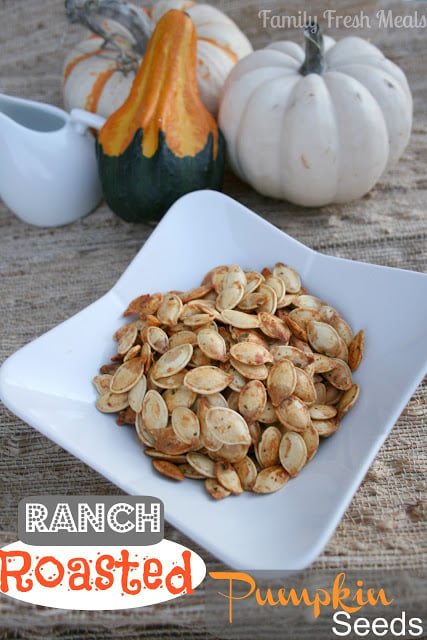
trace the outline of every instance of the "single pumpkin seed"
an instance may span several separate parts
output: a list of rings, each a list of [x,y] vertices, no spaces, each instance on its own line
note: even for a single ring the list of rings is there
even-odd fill
[[[230,327],[230,333],[232,340],[229,345],[229,350],[234,343],[235,342],[251,342],[259,345],[267,349],[269,348],[269,344],[263,335],[259,331],[255,330],[239,329],[234,327]]]
[[[141,358],[135,358],[122,364],[113,375],[110,384],[110,389],[112,393],[123,393],[130,390],[138,381],[142,376],[144,372],[144,360]]]
[[[175,464],[165,460],[155,459],[152,462],[153,467],[160,473],[165,476],[174,480],[179,481],[184,480],[185,476],[182,470]]]
[[[269,467],[277,465],[280,463],[279,456],[279,451],[282,435],[280,429],[274,426],[269,426],[264,431],[258,444],[258,458],[262,467]]]
[[[273,358],[268,349],[254,342],[244,341],[246,342],[240,342],[234,345],[230,349],[230,354],[232,358],[246,365],[254,366],[267,363],[268,362],[273,362]]]
[[[230,362],[233,368],[237,370],[244,378],[251,379],[265,380],[268,376],[268,369],[265,364],[253,365],[249,365],[230,357]]]
[[[145,375],[143,374],[139,381],[129,390],[128,395],[128,399],[130,407],[137,413],[139,413],[142,411],[143,401],[146,391],[147,387],[147,380]]]
[[[167,406],[163,398],[159,392],[155,390],[148,390],[144,396],[142,410],[142,420],[146,429],[152,431],[165,428],[168,423],[168,411]]]
[[[327,356],[323,354],[318,353],[314,353],[314,362],[313,360],[314,368],[314,373],[322,373],[330,371],[334,368],[335,364],[333,360]]]
[[[247,422],[252,422],[257,420],[262,414],[265,408],[267,400],[267,393],[264,384],[258,380],[249,380],[243,387],[237,397],[237,407],[239,411],[243,416]],[[229,402],[230,409],[231,407]]]
[[[277,421],[277,417],[274,406],[272,404],[271,400],[268,398],[264,409],[262,413],[258,418],[259,422],[265,424],[269,424],[273,423]]]
[[[216,307],[219,312],[223,311],[227,309],[232,309],[238,305],[242,299],[244,294],[245,289],[244,285],[240,282],[234,282],[233,284],[222,289],[217,298],[216,303]]]
[[[324,404],[329,404],[333,405],[338,403],[344,392],[338,389],[329,383],[330,382],[325,381],[325,392],[326,392]]]
[[[276,295],[276,308],[282,303],[286,295],[286,289],[284,281],[280,278],[272,275],[265,278],[265,284],[270,287],[275,291]]]
[[[155,444],[155,438],[152,431],[147,430],[143,422],[142,413],[137,413],[136,416],[135,427],[138,438],[146,447],[153,448]]]
[[[101,394],[105,392],[110,390],[110,385],[112,377],[112,375],[108,374],[102,374],[94,377],[92,381],[97,391]]]
[[[251,439],[251,443],[255,446],[257,445],[261,437],[262,433],[261,427],[259,421],[254,421],[252,422],[247,422],[250,435]]]
[[[223,487],[216,479],[210,478],[205,479],[205,486],[210,495],[216,500],[222,499],[231,495],[231,492]]]
[[[301,287],[301,280],[299,275],[295,269],[289,266],[279,262],[273,267],[273,275],[280,278],[284,281],[287,292],[291,294],[300,292]]]
[[[313,351],[307,342],[299,339],[294,335],[292,334],[289,340],[289,345],[297,348],[301,350],[309,355],[313,355]]]
[[[359,367],[363,357],[364,349],[364,330],[362,329],[354,336],[353,340],[349,343],[348,363],[352,371],[355,371]]]
[[[251,293],[246,293],[239,303],[238,305],[238,309],[245,312],[257,309],[264,301],[264,294],[257,292],[249,292]]]
[[[216,478],[215,471],[215,464],[213,460],[207,456],[197,452],[191,451],[186,454],[187,461],[190,466],[201,475],[206,478]]]
[[[179,293],[178,295],[184,304],[195,299],[202,298],[210,292],[213,288],[213,284],[206,284],[191,289],[185,292]]]
[[[169,349],[169,338],[166,332],[159,327],[151,326],[147,327],[146,334],[146,339],[151,348],[158,353],[163,354]]]
[[[178,406],[173,411],[171,417],[171,424],[177,438],[186,443],[190,444],[195,448],[199,447],[200,427],[197,415],[190,409],[186,407]]]
[[[141,319],[145,319],[148,316],[156,313],[163,299],[163,295],[159,292],[152,294],[146,294],[139,296],[131,301],[123,315],[126,316],[137,314]]]
[[[245,272],[246,280],[247,283],[245,289],[245,295],[254,292],[264,280],[264,277],[257,271],[250,270]]]
[[[293,431],[301,432],[308,428],[311,423],[310,413],[306,404],[296,396],[291,396],[283,401],[279,406],[275,408],[276,414],[281,424]]]
[[[193,349],[193,354],[188,366],[190,368],[195,368],[203,366],[211,365],[211,359],[201,350],[199,346],[196,345]]]
[[[183,329],[178,332],[173,334],[169,338],[169,348],[171,349],[182,344],[190,344],[194,347],[197,343],[197,334],[189,330]]]
[[[259,321],[257,316],[233,309],[228,309],[221,312],[221,320],[226,324],[242,329],[250,329],[259,327]]]
[[[125,362],[134,358],[135,358],[140,355],[141,349],[141,345],[134,345],[134,346],[130,348],[128,352],[124,355],[123,360],[123,362]]]
[[[314,361],[314,355],[306,353],[300,349],[298,349],[289,345],[275,344],[270,347],[270,351],[273,357],[276,362],[286,359],[292,362],[296,366],[294,367],[302,368],[306,367]]]
[[[251,439],[247,423],[240,414],[228,408],[222,407],[212,407],[206,412],[205,421],[208,429],[213,432],[216,438],[224,444],[242,444],[251,445]]]
[[[154,448],[148,447],[144,449],[144,454],[151,458],[161,459],[169,462],[173,462],[175,464],[181,464],[186,462],[186,454],[182,454],[174,455],[169,453],[165,453],[158,450]]]
[[[224,361],[227,359],[227,345],[222,335],[213,329],[201,329],[197,334],[197,343],[199,347],[207,357],[215,360]]]
[[[151,375],[154,380],[161,378],[169,377],[184,369],[190,360],[193,354],[193,346],[190,344],[182,344],[169,350],[158,359],[153,365],[151,371]]]
[[[306,294],[295,296],[293,302],[294,306],[299,308],[320,310],[324,304],[322,300],[314,296]]]
[[[292,334],[300,340],[307,342],[308,340],[308,334],[305,328],[288,315],[283,318],[288,328]]]
[[[303,369],[295,368],[296,378],[296,383],[293,394],[308,405],[314,403],[316,399],[316,391],[314,385],[313,380],[311,376],[307,371],[307,369]]]
[[[315,403],[309,407],[309,412],[312,420],[325,420],[333,418],[337,415],[337,410],[333,405]]]
[[[122,410],[126,408],[129,404],[128,399],[128,393],[114,393],[110,391],[105,391],[97,398],[96,405],[97,409],[103,413],[114,413]]]
[[[221,391],[227,387],[233,379],[233,375],[224,371],[218,367],[212,366],[201,366],[187,372],[185,377],[183,383],[187,388],[199,394],[206,395],[217,393]]]
[[[302,329],[306,330],[307,323],[310,321],[315,321],[322,322],[323,318],[321,314],[318,310],[311,308],[297,307],[290,312],[288,317],[297,323]]]
[[[190,479],[199,480],[205,479],[205,476],[204,476],[191,467],[191,465],[187,463],[182,463],[178,465],[180,469],[183,473],[185,477]]]
[[[236,495],[242,493],[243,489],[237,472],[233,466],[230,462],[221,461],[217,461],[214,465],[215,474],[218,481],[224,488],[228,490],[232,493]]]
[[[233,380],[229,383],[229,388],[234,391],[239,392],[242,390],[245,385],[247,381],[245,377],[233,367],[231,366],[229,369],[229,373],[233,375]]]
[[[258,314],[259,324],[261,331],[267,336],[285,343],[289,340],[291,333],[285,322],[281,319],[271,313],[264,311],[260,311]]]
[[[172,414],[173,410],[177,407],[185,407],[189,408],[193,405],[197,398],[198,395],[183,385],[175,389],[169,389],[165,390],[162,396],[167,406],[169,414]]]
[[[220,448],[216,451],[209,452],[209,455],[216,461],[220,460],[229,462],[233,464],[237,463],[241,460],[247,455],[250,445],[246,444],[222,444]]]
[[[321,437],[327,438],[333,434],[338,430],[339,424],[339,419],[336,417],[331,419],[325,420],[313,420],[312,423],[318,434]]]
[[[258,287],[257,291],[264,296],[264,300],[262,304],[258,308],[259,312],[265,312],[275,314],[277,307],[277,295],[275,290],[270,286],[264,283],[263,283]]]
[[[314,385],[315,390],[316,394],[316,398],[315,402],[317,403],[324,404],[328,404],[326,401],[326,387],[324,383],[322,382],[315,382]]]
[[[165,389],[177,389],[183,385],[183,381],[187,372],[187,369],[184,369],[172,375],[160,378],[158,378],[153,381],[158,388]]]
[[[298,433],[290,431],[283,435],[280,443],[279,454],[280,462],[283,468],[288,472],[291,477],[294,477],[298,474],[305,464],[307,459],[307,446],[302,436]]]
[[[253,486],[252,491],[259,494],[266,494],[276,492],[284,486],[290,477],[287,471],[280,465],[276,465],[261,470],[257,475],[256,480]]]
[[[282,401],[291,396],[295,388],[297,380],[295,367],[290,360],[283,360],[275,363],[270,369],[267,380],[267,388],[270,399],[274,407],[277,407]]]
[[[338,417],[340,419],[354,406],[358,399],[360,392],[360,388],[358,384],[353,384],[350,388],[344,392],[337,405]]]
[[[187,326],[195,328],[204,326],[210,323],[215,317],[215,313],[210,313],[204,312],[202,313],[196,313],[185,318],[184,323]]]
[[[323,373],[324,378],[331,384],[337,388],[341,390],[346,390],[350,388],[352,384],[352,373],[350,368],[347,363],[339,359],[334,359],[335,366],[332,370],[327,372]]]
[[[135,323],[131,323],[123,326],[123,330],[120,335],[117,349],[118,353],[122,355],[127,353],[134,344],[137,338],[138,334],[138,328]]]
[[[212,398],[219,394],[212,394],[212,396],[202,396],[197,402],[197,414],[200,426],[200,442],[209,452],[215,451],[221,448],[222,443],[216,436],[212,429],[208,428],[206,421],[206,415],[209,409],[213,406],[210,402]]]
[[[241,485],[244,490],[252,490],[255,483],[256,479],[258,473],[257,468],[253,460],[250,457],[246,456],[243,459],[235,463],[234,466],[239,478]]]
[[[340,351],[341,345],[341,341],[339,336],[335,329],[330,325],[324,322],[312,321],[307,322],[307,331],[309,343],[314,350],[331,357],[336,357]]]
[[[349,325],[341,316],[338,311],[328,305],[323,305],[320,311],[325,321],[335,328],[339,336],[343,339],[347,346],[349,346],[353,338],[353,333]]]
[[[162,324],[171,326],[177,324],[181,313],[183,309],[183,303],[181,298],[177,295],[173,293],[169,293],[164,295],[163,299],[157,311],[157,317]]]
[[[301,435],[306,445],[307,453],[306,464],[313,458],[317,451],[319,446],[319,434],[315,427],[311,424],[305,431],[301,432]]]

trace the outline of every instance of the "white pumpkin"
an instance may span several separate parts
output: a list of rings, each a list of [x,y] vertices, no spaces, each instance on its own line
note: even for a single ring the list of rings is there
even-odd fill
[[[235,23],[222,12],[214,7],[185,0],[161,0],[153,5],[152,11],[148,12],[130,3],[117,0],[100,0],[95,4],[87,2],[83,7],[76,5],[75,0],[67,0],[69,19],[73,22],[80,22],[88,26],[89,19],[112,38],[107,44],[102,36],[92,34],[74,47],[66,57],[63,72],[63,91],[64,103],[67,110],[77,107],[108,117],[122,104],[128,95],[147,43],[155,24],[165,12],[171,9],[185,10],[194,21],[198,36],[198,55],[197,78],[202,101],[213,115],[217,115],[220,93],[226,78],[233,67],[241,58],[253,51],[249,41]]]
[[[277,42],[251,54],[234,67],[225,84],[220,102],[219,123],[227,142],[230,165],[236,174],[262,194],[307,206],[317,206],[348,201],[361,197],[369,191],[388,168],[398,160],[408,143],[412,124],[412,97],[405,75],[397,65],[386,59],[379,49],[359,37],[348,37],[324,49],[321,32],[317,25],[305,27],[306,52],[293,42]]]

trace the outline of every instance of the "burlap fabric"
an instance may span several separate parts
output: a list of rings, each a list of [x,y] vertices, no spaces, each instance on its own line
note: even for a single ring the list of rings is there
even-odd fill
[[[414,96],[414,123],[411,143],[397,167],[387,175],[368,197],[347,205],[308,210],[264,198],[227,173],[224,191],[313,249],[337,256],[418,271],[426,271],[427,245],[426,203],[427,87],[425,77],[427,58],[425,28],[351,31],[371,40],[406,71]],[[62,229],[40,229],[22,223],[0,202],[1,277],[0,282],[0,360],[97,299],[111,287],[151,233],[152,227],[122,223],[104,204],[87,217]],[[421,385],[412,397],[363,482],[329,544],[311,568],[427,567],[426,506],[426,385]],[[204,638],[203,593],[194,597],[146,609],[114,612],[70,612],[22,604],[4,596],[0,597],[0,638]],[[60,77],[64,51],[83,36],[81,28],[72,27],[61,45],[64,22],[63,2],[56,0],[0,0],[0,91],[62,106]],[[27,426],[2,406],[0,412],[0,546],[17,539],[17,502],[23,497],[36,494],[116,494],[119,490],[81,462]],[[273,39],[300,37],[297,33],[263,28],[257,12],[263,7],[281,10],[281,2],[217,2],[245,29],[256,48]],[[338,6],[342,14],[356,14],[362,9],[372,16],[381,6],[377,1],[347,1]],[[385,3],[396,12],[425,12],[425,2],[400,3]],[[326,5],[314,1],[302,7],[318,15]],[[202,554],[210,570],[219,564],[209,554],[189,543]],[[167,527],[166,537],[188,544],[179,532]],[[303,8],[294,0],[286,5],[289,15]],[[342,27],[331,34],[340,37],[350,33]]]

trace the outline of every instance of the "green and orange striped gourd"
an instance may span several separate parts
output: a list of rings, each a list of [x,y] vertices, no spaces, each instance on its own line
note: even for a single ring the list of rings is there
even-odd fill
[[[182,11],[172,9],[160,19],[149,41],[146,53],[134,81],[129,95],[124,104],[109,117],[100,131],[97,142],[97,154],[100,179],[106,202],[117,215],[129,222],[142,222],[160,219],[173,202],[186,193],[203,188],[221,189],[225,158],[225,142],[215,120],[203,104],[199,95],[196,75],[197,53],[197,34],[192,20]]]

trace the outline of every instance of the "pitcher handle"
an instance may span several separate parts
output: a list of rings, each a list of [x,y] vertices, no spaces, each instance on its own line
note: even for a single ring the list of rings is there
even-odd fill
[[[106,118],[79,108],[73,108],[70,113],[70,121],[74,126],[77,132],[83,135],[88,127],[100,130],[106,121]]]

